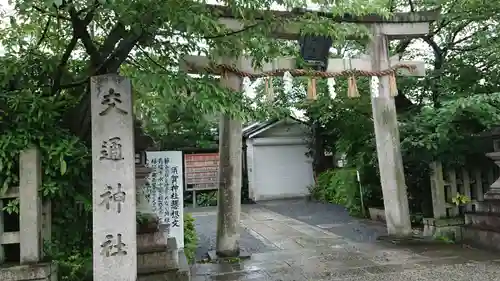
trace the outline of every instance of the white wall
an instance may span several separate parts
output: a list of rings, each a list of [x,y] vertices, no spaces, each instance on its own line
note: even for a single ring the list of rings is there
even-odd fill
[[[249,188],[249,196],[254,201],[274,199],[279,199],[308,196],[309,192],[308,187],[314,183],[312,167],[312,159],[305,154],[308,152],[307,137],[307,133],[308,127],[301,123],[294,122],[292,123],[284,123],[278,124],[254,137],[246,140],[247,148],[247,156]]]

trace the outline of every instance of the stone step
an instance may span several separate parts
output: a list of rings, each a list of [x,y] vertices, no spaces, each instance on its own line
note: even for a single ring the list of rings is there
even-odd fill
[[[179,268],[179,263],[177,255],[174,251],[160,251],[158,252],[144,252],[138,254],[137,268],[139,273],[149,273],[160,272]]]
[[[137,248],[139,253],[144,252],[151,252],[152,250],[169,249],[176,249],[177,247],[175,238],[172,237],[167,239],[165,233],[158,231],[151,233],[142,233],[137,235]]]
[[[500,213],[482,212],[469,212],[465,213],[465,224],[467,224],[486,227],[490,229],[496,229],[500,230]]]
[[[486,226],[478,225],[467,225],[462,227],[462,242],[464,242],[477,247],[480,248],[492,250],[500,250],[500,231]]]
[[[500,215],[500,200],[490,199],[485,199],[482,201],[478,202],[477,212],[494,213],[499,213]]]
[[[137,280],[140,281],[169,281],[186,280],[184,279],[178,279],[177,276],[177,271],[179,270],[172,270],[170,271],[157,273],[153,273],[139,274]]]
[[[150,262],[150,259],[154,259],[156,258],[160,259],[165,258],[160,256],[143,254],[139,255],[138,268],[138,281],[190,281],[190,267],[188,263],[183,250],[180,250],[177,257],[178,261],[178,269],[169,269],[162,265],[165,260],[161,262],[154,264],[149,264],[148,266],[144,266],[144,262]],[[143,257],[141,260],[141,256]]]

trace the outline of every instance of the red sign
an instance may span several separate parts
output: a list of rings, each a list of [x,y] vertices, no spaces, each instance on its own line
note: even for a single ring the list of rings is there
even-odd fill
[[[185,172],[186,190],[218,189],[219,154],[217,153],[206,153],[202,154],[184,154],[185,168]]]

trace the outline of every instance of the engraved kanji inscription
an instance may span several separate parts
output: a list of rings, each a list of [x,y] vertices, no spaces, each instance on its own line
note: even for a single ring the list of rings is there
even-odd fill
[[[109,210],[111,206],[111,203],[116,203],[118,213],[121,213],[122,205],[125,202],[126,194],[122,189],[122,186],[119,182],[115,191],[111,185],[106,185],[106,191],[99,196],[102,198],[101,205],[105,205],[106,209]]]
[[[102,243],[101,244],[101,255],[106,256],[104,257],[117,256],[123,256],[127,255],[126,246],[126,244],[122,242],[122,234],[117,234],[116,238],[111,234],[107,234],[105,238],[106,240]]]
[[[172,218],[172,227],[180,227],[179,200],[179,192],[178,177],[179,179],[178,170],[178,166],[175,166],[171,167],[171,174],[172,172],[171,181],[171,212],[170,214]]]
[[[122,154],[122,150],[121,139],[118,137],[112,137],[107,141],[103,141],[102,144],[100,154],[101,152],[100,160],[104,160],[103,159],[116,161],[123,160],[124,158]]]
[[[108,94],[103,95],[103,98],[101,102],[102,105],[106,106],[106,108],[98,114],[101,116],[103,116],[107,114],[110,110],[114,109],[119,113],[123,115],[127,115],[128,113],[127,111],[122,109],[118,105],[122,103],[121,96],[121,94],[117,92],[112,88],[110,88]]]

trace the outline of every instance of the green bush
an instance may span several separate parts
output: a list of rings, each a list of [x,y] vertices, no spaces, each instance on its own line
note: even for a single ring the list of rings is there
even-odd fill
[[[359,185],[356,179],[356,169],[343,168],[341,169],[329,170],[323,173],[318,177],[316,185],[311,190],[311,196],[315,199],[320,201],[338,204],[344,206],[348,210],[351,215],[360,215],[362,210],[359,189]]]
[[[196,195],[197,206],[202,207],[213,206],[217,206],[218,194],[217,190],[213,191],[207,191],[200,193]]]
[[[198,240],[194,222],[195,222],[195,220],[190,213],[185,213],[184,216],[184,250],[187,258],[190,263],[194,263],[195,259],[195,254],[198,242]]]

